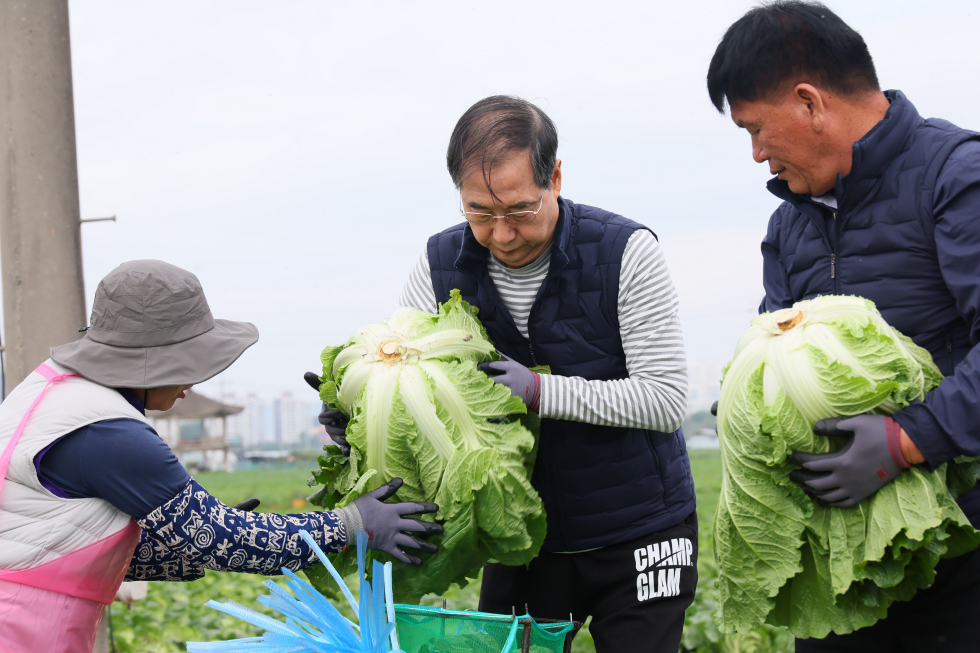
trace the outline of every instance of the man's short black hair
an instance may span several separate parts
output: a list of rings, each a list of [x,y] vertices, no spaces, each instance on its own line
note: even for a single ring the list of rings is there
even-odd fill
[[[447,166],[455,187],[459,189],[466,174],[478,165],[482,170],[484,181],[490,189],[492,164],[502,155],[512,150],[529,150],[536,185],[544,190],[550,188],[552,175],[555,167],[558,143],[557,131],[553,122],[540,108],[521,98],[499,95],[484,98],[468,109],[458,121],[451,136],[447,153]]]
[[[726,99],[730,107],[733,102],[765,99],[787,82],[799,83],[806,82],[844,96],[880,89],[873,61],[863,38],[823,4],[798,0],[778,0],[754,8],[729,27],[718,46],[710,63],[707,80],[710,99],[719,112],[723,112]]]

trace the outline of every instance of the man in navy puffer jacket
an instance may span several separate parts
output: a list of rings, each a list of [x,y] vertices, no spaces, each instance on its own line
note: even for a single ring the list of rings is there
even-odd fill
[[[728,102],[733,121],[751,134],[754,160],[770,166],[769,190],[784,201],[771,218],[763,245],[765,297],[759,310],[774,311],[823,294],[858,295],[873,300],[886,320],[929,351],[946,378],[938,388],[891,418],[868,415],[814,428],[853,439],[850,446],[828,454],[794,456],[803,469],[792,473],[807,493],[835,506],[849,507],[866,498],[912,464],[934,468],[960,455],[980,456],[980,136],[938,119],[923,119],[901,91],[880,91],[873,61],[862,38],[824,5],[782,1],[753,9],[730,27],[715,52],[708,73],[709,95],[720,112]],[[939,562],[935,584],[906,603],[893,604],[885,621],[847,635],[797,641],[796,651],[976,651],[980,643],[980,552]],[[975,488],[958,499],[974,527],[980,526],[980,490]]]

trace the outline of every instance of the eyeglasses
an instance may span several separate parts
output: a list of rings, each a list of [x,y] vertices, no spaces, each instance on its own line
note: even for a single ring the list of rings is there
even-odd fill
[[[460,194],[460,212],[469,223],[484,226],[491,224],[496,219],[504,219],[513,224],[522,224],[527,223],[533,220],[543,207],[543,192],[537,210],[518,211],[501,215],[497,215],[484,213],[467,212],[463,210],[462,198]]]

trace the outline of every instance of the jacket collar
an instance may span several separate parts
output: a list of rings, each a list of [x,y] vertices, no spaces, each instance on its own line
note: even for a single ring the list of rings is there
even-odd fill
[[[117,388],[117,391],[126,399],[128,403],[145,416],[146,412],[144,402],[135,393],[128,389]]]
[[[464,227],[460,252],[454,264],[457,270],[476,279],[482,278],[486,272],[489,250],[480,244],[473,234],[470,226],[467,223]],[[559,196],[558,200],[559,208],[559,214],[552,240],[549,276],[556,274],[568,264],[569,258],[566,252],[570,237],[571,230],[567,227],[568,219],[572,212],[573,203]]]
[[[848,176],[837,175],[836,192],[839,204],[839,211],[859,203],[871,193],[888,164],[909,148],[914,134],[923,121],[914,106],[900,90],[889,90],[884,93],[891,105],[882,120],[878,123],[863,137],[852,146],[852,165]],[[786,182],[775,178],[769,180],[767,187],[774,195],[800,208],[810,200],[806,196],[793,193]]]

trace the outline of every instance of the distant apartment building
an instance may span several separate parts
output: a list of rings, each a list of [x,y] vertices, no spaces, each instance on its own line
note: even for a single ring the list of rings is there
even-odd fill
[[[316,417],[320,409],[320,402],[297,399],[287,392],[273,401],[266,401],[251,393],[245,400],[229,396],[225,398],[228,402],[245,407],[243,412],[228,418],[229,440],[233,447],[244,449],[291,449],[310,448],[319,449],[327,440],[323,427],[317,423]]]
[[[298,445],[308,440],[311,430],[316,424],[312,410],[313,402],[303,399],[296,399],[289,393],[284,393],[281,397],[275,400],[274,407],[274,419],[276,434],[276,441],[283,446]]]
[[[689,363],[688,372],[689,389],[688,398],[688,414],[704,411],[708,410],[713,402],[718,400],[720,393],[720,381],[722,377],[722,372],[726,363],[720,360],[709,360],[707,361],[697,361]]]
[[[273,435],[266,427],[267,417],[267,407],[266,402],[251,393],[245,400],[237,400],[233,397],[228,398],[229,403],[245,406],[243,412],[228,418],[229,437],[232,445],[244,448],[252,448],[274,440]]]

